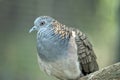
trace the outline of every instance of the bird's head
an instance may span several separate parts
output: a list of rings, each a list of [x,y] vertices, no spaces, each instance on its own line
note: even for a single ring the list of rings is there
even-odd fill
[[[31,32],[37,30],[38,32],[41,28],[48,27],[54,20],[52,17],[48,16],[41,16],[37,18],[36,18],[34,22],[34,26],[29,30],[30,34]]]

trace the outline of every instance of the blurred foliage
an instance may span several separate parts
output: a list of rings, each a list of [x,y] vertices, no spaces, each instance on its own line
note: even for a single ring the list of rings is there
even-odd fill
[[[117,51],[117,57],[118,55],[117,61],[120,61],[120,0],[119,2],[119,7],[117,13],[118,16],[116,16],[118,21],[118,31],[117,29],[118,38],[117,45],[118,45],[116,49]]]
[[[53,80],[54,79],[48,76],[39,69],[39,66],[37,60],[36,53],[37,55],[36,46],[36,35],[35,33],[29,34],[28,32],[31,27],[32,27],[34,19],[39,16],[44,15],[52,16],[53,17],[62,23],[73,27],[78,28],[82,31],[87,34],[94,47],[95,52],[98,58],[98,62],[101,68],[108,65],[112,64],[120,60],[119,54],[120,46],[118,48],[118,43],[120,44],[119,39],[120,41],[120,31],[119,33],[120,27],[120,1],[118,0],[0,0],[0,80],[49,80]]]

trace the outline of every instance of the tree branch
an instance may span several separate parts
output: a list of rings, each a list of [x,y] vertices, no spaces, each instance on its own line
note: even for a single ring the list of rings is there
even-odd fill
[[[114,64],[110,66],[104,68],[100,70],[90,74],[79,79],[80,80],[120,80],[120,62],[115,64]]]

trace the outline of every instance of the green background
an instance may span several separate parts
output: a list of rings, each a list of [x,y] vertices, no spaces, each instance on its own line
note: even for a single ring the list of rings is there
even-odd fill
[[[110,65],[119,61],[120,61],[120,53],[119,55],[120,49],[120,19],[120,1],[118,0],[0,0],[0,80],[52,80],[54,79],[48,76],[39,69],[39,66],[37,61],[36,38],[36,33],[34,32],[30,34],[28,33],[29,29],[33,26],[33,21],[34,21],[36,17],[43,15],[47,15],[52,17],[56,19],[60,22],[68,26],[72,26],[73,27],[78,28],[87,35],[89,39],[92,43],[96,54],[97,56],[97,60],[100,67],[101,68]]]

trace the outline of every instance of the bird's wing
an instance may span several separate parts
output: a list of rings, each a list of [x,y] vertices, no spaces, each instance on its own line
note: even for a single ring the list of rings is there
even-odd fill
[[[84,34],[80,31],[76,29],[70,27],[68,28],[67,26],[63,25],[56,21],[53,22],[55,23],[51,24],[54,26],[54,30],[56,34],[58,34],[62,35],[63,39],[64,38],[71,36],[73,30],[76,34],[75,40],[77,47],[78,59],[80,63],[80,67],[82,71],[84,74],[88,74],[97,70],[98,70],[98,65],[96,61],[96,55],[95,55],[93,50],[92,47],[91,43],[90,43],[85,35],[86,34]]]
[[[98,65],[96,61],[96,55],[95,55],[93,50],[92,47],[91,43],[89,42],[85,34],[84,34],[80,31],[79,30],[75,30],[76,34],[76,40],[75,38],[77,46],[78,59],[80,63],[80,67],[84,75],[88,74],[95,71],[99,69]]]

